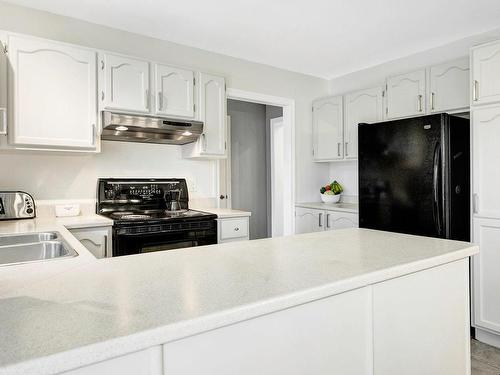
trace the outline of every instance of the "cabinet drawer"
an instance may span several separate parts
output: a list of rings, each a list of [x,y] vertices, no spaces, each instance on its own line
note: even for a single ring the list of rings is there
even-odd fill
[[[220,232],[220,239],[223,240],[236,238],[247,237],[249,233],[248,228],[249,223],[248,218],[234,218],[232,219],[226,219],[220,220],[219,228]]]

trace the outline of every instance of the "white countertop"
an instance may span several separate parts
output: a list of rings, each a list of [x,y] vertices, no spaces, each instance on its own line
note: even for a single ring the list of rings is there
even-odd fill
[[[477,253],[477,247],[467,243],[359,229],[348,229],[278,238],[231,243],[106,259],[94,259],[66,269],[45,279],[10,291],[0,296],[0,374],[44,374],[55,373],[125,354],[254,317],[467,257]],[[18,280],[26,277],[25,266],[15,266]],[[4,283],[6,268],[0,268],[0,286]],[[72,263],[68,260],[58,262],[61,266]]]
[[[314,209],[327,210],[343,212],[358,213],[359,211],[359,205],[356,203],[342,203],[344,202],[335,203],[311,202],[306,202],[302,203],[296,203],[295,206],[297,207],[301,207]]]

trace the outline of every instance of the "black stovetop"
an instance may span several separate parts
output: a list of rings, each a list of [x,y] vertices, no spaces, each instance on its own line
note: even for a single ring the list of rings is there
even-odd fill
[[[100,214],[114,220],[114,225],[137,224],[151,224],[168,222],[192,220],[211,220],[217,217],[215,214],[194,210],[188,209],[186,210],[171,211],[161,210],[122,210],[105,212],[101,212]]]

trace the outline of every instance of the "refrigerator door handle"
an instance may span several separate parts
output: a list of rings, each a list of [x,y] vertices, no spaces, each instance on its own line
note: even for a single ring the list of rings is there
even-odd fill
[[[438,142],[435,147],[434,153],[433,164],[433,213],[435,225],[437,230],[438,236],[442,236],[442,225],[441,216],[439,188],[440,173],[441,155],[441,146]]]

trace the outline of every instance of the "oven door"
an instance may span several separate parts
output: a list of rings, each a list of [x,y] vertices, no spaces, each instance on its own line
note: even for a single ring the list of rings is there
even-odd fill
[[[186,230],[146,233],[137,233],[141,230],[135,230],[136,233],[127,233],[123,229],[115,228],[113,238],[113,256],[119,256],[136,254],[192,247],[213,244],[217,243],[216,223],[214,219],[209,228],[201,230]]]

